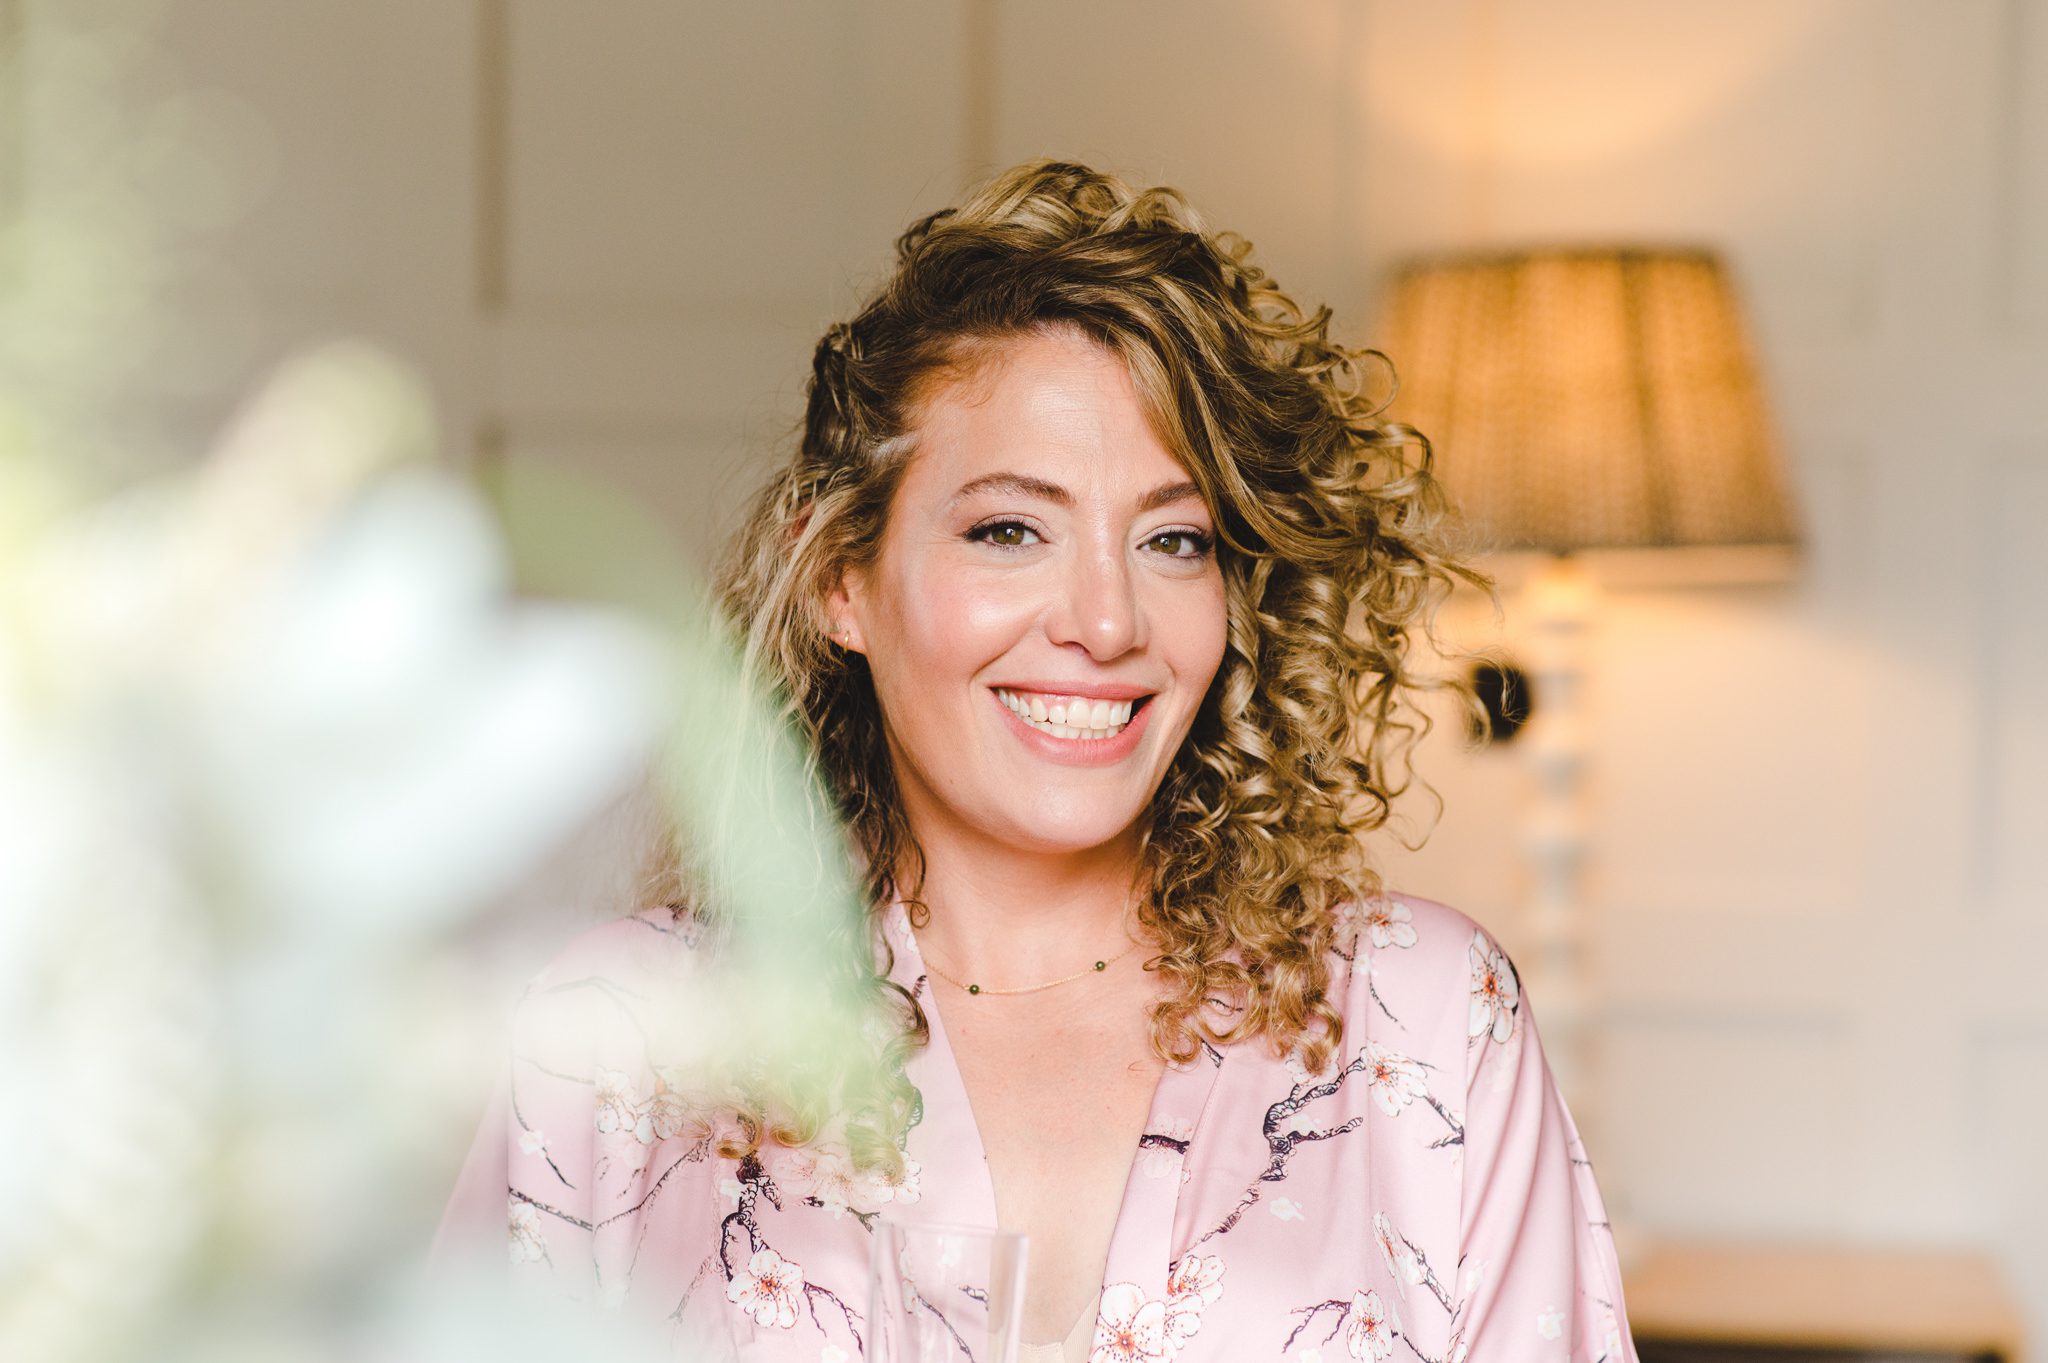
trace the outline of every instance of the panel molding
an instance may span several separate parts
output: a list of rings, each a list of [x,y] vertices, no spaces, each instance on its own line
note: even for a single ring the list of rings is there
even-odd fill
[[[2048,270],[2037,263],[2031,277],[2026,268],[2028,250],[2040,253],[2043,234],[2048,228],[2048,98],[2036,93],[2030,106],[2029,94],[2047,74],[2048,18],[2038,0],[2001,0],[1993,130],[1993,171],[1989,186],[1987,298],[1992,334],[2010,339],[2039,338],[2048,319]],[[2029,221],[2026,193],[2029,174],[2036,178],[2035,197],[2041,207],[2041,222]]]
[[[2048,431],[2033,450],[2005,449],[1980,462],[1975,512],[1981,578],[1972,597],[1978,604],[1971,734],[1971,820],[1976,897],[1988,915],[2015,923],[2039,918],[2043,907],[2039,877],[2048,873],[2048,854],[2040,853],[2030,900],[2025,876],[2013,869],[2018,831],[2032,821],[2004,805],[2014,783],[2006,778],[2009,763],[2027,764],[2027,754],[2012,753],[2006,713],[2036,689],[2024,683],[2048,670],[2048,626],[2040,623],[2040,602],[2031,598],[2045,579],[2015,561],[2034,542],[2037,528],[2048,521]],[[2033,625],[2019,633],[2008,616],[2016,610]],[[2036,756],[2048,760],[2048,740]],[[2034,825],[2037,839],[2048,818]]]

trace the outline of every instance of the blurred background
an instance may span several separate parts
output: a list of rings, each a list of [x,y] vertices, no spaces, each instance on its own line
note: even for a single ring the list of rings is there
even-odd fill
[[[1682,1340],[1978,1355],[2048,1333],[2048,720],[2026,698],[2048,655],[2048,53],[2048,0],[863,0],[597,0],[0,1],[0,202],[16,213],[75,188],[109,138],[146,152],[121,194],[73,196],[77,231],[153,231],[134,277],[85,271],[70,298],[97,318],[97,360],[28,311],[39,281],[9,277],[11,382],[32,382],[79,435],[76,459],[172,470],[213,444],[229,416],[278,361],[337,335],[369,338],[414,368],[439,416],[438,466],[485,493],[556,474],[609,484],[702,564],[796,424],[812,345],[886,270],[894,234],[992,169],[1050,154],[1181,189],[1300,299],[1330,303],[1341,338],[1387,346],[1397,273],[1415,260],[1544,249],[1705,248],[1726,264],[1793,528],[1782,561],[1732,572],[1673,549],[1652,566],[1598,562],[1563,627],[1507,563],[1501,616],[1462,598],[1446,612],[1452,642],[1534,660],[1536,715],[1516,741],[1472,747],[1448,712],[1417,763],[1441,797],[1375,850],[1391,884],[1469,911],[1508,941],[1556,1048],[1628,1261],[1637,1331]],[[584,814],[490,902],[551,941],[631,900],[633,820]],[[452,1177],[486,1073],[415,1141],[422,1188]]]

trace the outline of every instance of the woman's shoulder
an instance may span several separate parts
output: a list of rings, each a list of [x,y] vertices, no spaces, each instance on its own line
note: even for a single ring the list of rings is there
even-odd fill
[[[672,986],[696,973],[709,944],[706,924],[685,906],[655,905],[591,925],[572,935],[525,985],[513,1017],[514,1050],[519,1053],[568,1062],[568,1050],[581,1057],[617,1051],[620,1037],[646,1038],[657,1011],[678,998]]]
[[[1455,907],[1414,894],[1390,889],[1369,897],[1346,900],[1337,907],[1334,948],[1348,957],[1355,952],[1392,953],[1421,967],[1459,968],[1476,948],[1487,952],[1499,950],[1498,942],[1478,920]]]
[[[1359,1028],[1361,1038],[1382,1038],[1399,1049],[1462,1050],[1478,1036],[1506,1031],[1518,1020],[1520,986],[1511,962],[1493,934],[1474,917],[1450,905],[1409,893],[1389,890],[1340,905],[1332,948],[1343,987],[1332,992],[1342,998],[1347,1027]]]
[[[568,938],[529,983],[529,990],[550,988],[588,978],[627,979],[693,967],[709,935],[704,921],[684,904],[652,905],[589,925]]]

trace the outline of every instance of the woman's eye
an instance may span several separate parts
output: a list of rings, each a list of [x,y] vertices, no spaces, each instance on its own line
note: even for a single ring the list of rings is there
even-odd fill
[[[1210,538],[1198,532],[1189,530],[1170,530],[1153,536],[1148,542],[1154,549],[1173,557],[1193,558],[1202,556],[1209,551],[1211,544]]]
[[[978,526],[969,532],[969,538],[1008,548],[1023,548],[1037,539],[1036,532],[1022,522],[1008,521],[999,521]]]

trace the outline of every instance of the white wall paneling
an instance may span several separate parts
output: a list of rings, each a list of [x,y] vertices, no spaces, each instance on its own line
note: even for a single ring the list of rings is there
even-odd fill
[[[2036,1293],[2048,1278],[2048,1237],[2041,1233],[2048,1220],[2048,1163],[2040,1158],[2040,1133],[2048,1128],[2048,1088],[2040,1079],[2048,1070],[2048,1028],[2011,1026],[1980,1038],[1965,1115],[1974,1147],[1982,1152],[1981,1202],[2012,1272]],[[2036,1312],[2032,1348],[2040,1350],[2040,1315]]]
[[[1801,580],[1785,588],[1612,592],[1597,621],[1591,818],[1595,985],[1606,1004],[1592,1153],[1637,1235],[1710,1233],[2002,1246],[2038,1330],[2048,1336],[2048,1266],[2037,1230],[2047,1194],[2031,1152],[2048,1104],[2048,1000],[2029,980],[2048,949],[2048,732],[2033,684],[2048,665],[2048,415],[2035,400],[2048,366],[2048,4],[2037,0],[1811,0],[1645,6],[1613,0],[1474,0],[1426,7],[1376,1],[1367,8],[1366,237],[1382,262],[1410,249],[1585,237],[1703,240],[1726,251],[1744,285],[1809,537]],[[1456,822],[1420,853],[1386,856],[1397,882],[1502,915],[1513,942],[1512,882],[1472,864],[1511,851],[1521,775],[1508,753],[1467,754],[1444,742],[1426,754],[1427,773],[1490,827]],[[1488,638],[1486,622],[1464,611],[1455,626]]]
[[[2003,0],[2000,9],[2001,60],[1997,69],[2001,112],[1994,129],[2000,154],[1996,172],[1987,187],[1995,207],[1988,253],[1995,266],[1986,301],[2002,329],[2016,339],[2026,338],[2038,345],[2048,340],[2048,254],[2040,244],[2048,240],[2048,83],[2041,76],[2048,68],[2048,9],[2037,0]]]
[[[1853,1192],[1850,1173],[1838,1157],[1840,1133],[1853,1114],[1849,1058],[1853,1041],[1839,1025],[1810,1014],[1759,1014],[1736,1023],[1718,1014],[1686,1016],[1666,1014],[1619,1021],[1601,1049],[1601,1068],[1610,1094],[1658,1115],[1655,1140],[1614,1140],[1590,1152],[1615,1216],[1635,1225],[1683,1225],[1714,1234],[1825,1234],[1834,1229]],[[1730,1141],[1727,1133],[1737,1123],[1762,1137]]]
[[[2012,602],[2011,609],[1989,611],[1970,672],[1979,682],[1968,711],[1975,725],[1971,753],[1979,763],[1971,823],[1982,839],[1973,860],[1980,874],[1978,894],[2002,925],[2048,947],[2041,929],[2048,916],[2048,734],[2048,715],[2040,682],[2048,673],[2048,533],[2048,438],[2031,449],[1992,462],[1982,486],[1980,543],[1984,546],[1985,570],[1976,594],[1980,602]]]
[[[1142,183],[1168,183],[1184,189],[1212,224],[1237,231],[1254,242],[1256,256],[1284,287],[1336,307],[1341,330],[1363,336],[1361,223],[1354,176],[1362,14],[1356,0],[1309,0],[1276,7],[1239,0],[1191,0],[1164,10],[1156,4],[1100,5],[1081,0],[1000,3],[998,160],[1005,163],[1048,154],[1083,160]]]
[[[733,6],[677,6],[662,0],[628,0],[596,10],[535,0],[495,0],[503,6],[503,178],[503,297],[480,342],[497,439],[505,450],[602,465],[660,506],[700,557],[708,557],[742,494],[794,429],[815,339],[887,266],[894,237],[917,215],[951,200],[965,174],[968,39],[965,1],[920,0],[825,8],[800,0]]]

